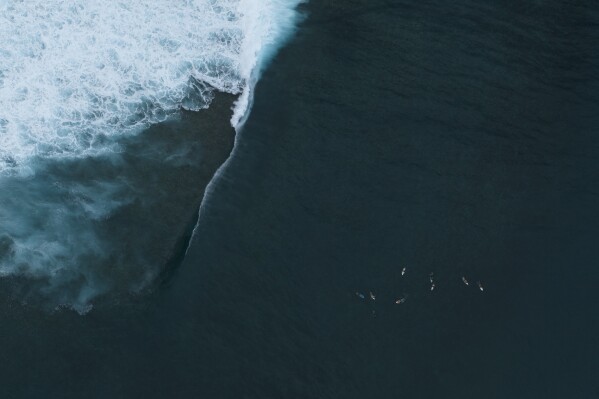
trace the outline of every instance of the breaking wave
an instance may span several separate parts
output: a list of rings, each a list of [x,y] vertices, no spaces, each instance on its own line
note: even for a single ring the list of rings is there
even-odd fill
[[[50,181],[46,175],[52,163],[106,157],[124,151],[119,139],[134,136],[153,124],[168,120],[183,110],[198,110],[209,107],[215,90],[238,95],[231,122],[235,128],[241,125],[250,108],[253,88],[265,63],[293,29],[297,16],[296,7],[301,0],[92,0],[22,1],[0,0],[0,277],[20,276],[44,280],[58,303],[70,303],[82,311],[94,296],[108,288],[96,264],[111,252],[97,232],[102,220],[135,200],[127,191],[127,183],[119,180],[79,178],[76,182],[63,180],[55,173]]]
[[[108,2],[96,0],[30,1],[5,1],[0,1],[0,171],[17,170],[34,157],[86,156],[108,150],[105,137],[137,132],[150,124],[163,121],[181,108],[196,110],[209,106],[213,90],[242,95],[231,120],[236,126],[247,110],[251,91],[259,68],[294,25],[296,0],[178,0],[170,1],[124,0]]]

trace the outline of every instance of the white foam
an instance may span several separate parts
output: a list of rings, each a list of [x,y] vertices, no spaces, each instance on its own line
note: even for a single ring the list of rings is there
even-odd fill
[[[236,127],[249,109],[252,90],[262,66],[293,26],[296,13],[293,9],[301,0],[88,0],[22,1],[0,0],[0,171],[26,167],[32,157],[85,156],[112,149],[105,138],[137,132],[150,124],[162,121],[182,107],[189,109],[198,109],[208,106],[211,98],[211,89],[206,84],[218,90],[242,95],[235,108],[232,122]]]
[[[254,0],[241,0],[242,8],[246,11],[242,20],[243,31],[253,33],[245,36],[240,57],[240,72],[246,82],[241,95],[236,103],[231,122],[234,127],[239,128],[245,121],[251,107],[253,96],[253,90],[263,69],[270,60],[274,53],[285,41],[293,31],[298,15],[294,8],[303,0],[288,1],[274,0],[263,0],[260,7],[253,6]]]
[[[104,271],[111,249],[97,231],[103,220],[130,202],[126,182],[107,182],[84,176],[80,182],[54,180],[39,172],[59,158],[85,157],[119,150],[116,139],[124,135],[134,134],[177,113],[180,108],[196,110],[209,106],[214,89],[240,95],[233,112],[232,125],[239,128],[250,108],[253,89],[263,67],[294,26],[298,0],[27,0],[0,0],[0,278],[15,275],[42,282],[42,295],[52,297],[55,304],[66,304],[84,313],[89,310],[91,300],[127,278],[131,284],[140,284],[125,270],[126,260]]]

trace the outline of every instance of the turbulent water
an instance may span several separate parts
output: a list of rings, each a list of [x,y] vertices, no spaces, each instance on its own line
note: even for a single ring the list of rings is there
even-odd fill
[[[230,122],[236,127],[242,122],[251,102],[251,92],[263,64],[291,30],[295,21],[297,0],[196,0],[160,1],[135,0],[113,1],[6,1],[0,1],[0,275],[44,282],[34,289],[56,304],[66,303],[85,310],[93,297],[115,285],[112,276],[115,270],[127,269],[133,262],[114,255],[114,245],[98,232],[106,228],[104,220],[139,200],[140,192],[124,173],[113,172],[123,166],[124,141],[154,124],[177,118],[181,109],[197,110],[209,107],[215,91],[240,95]],[[139,266],[134,278],[125,274],[126,286],[142,286],[158,272]],[[110,164],[114,171],[90,173],[89,162],[96,162],[92,169],[98,171]]]

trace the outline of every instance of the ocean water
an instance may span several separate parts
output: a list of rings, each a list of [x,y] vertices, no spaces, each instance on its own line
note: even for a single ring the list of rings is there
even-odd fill
[[[353,398],[507,398],[591,398],[599,395],[596,297],[599,209],[596,199],[599,110],[599,7],[592,1],[439,1],[331,0],[301,4],[282,2],[177,2],[164,6],[122,1],[143,23],[124,12],[117,41],[125,53],[180,65],[196,56],[200,40],[188,40],[184,21],[203,21],[213,12],[220,16],[209,26],[248,27],[247,33],[266,28],[288,43],[275,54],[272,47],[245,44],[231,47],[256,57],[225,74],[235,85],[224,88],[187,72],[189,80],[166,77],[139,90],[152,92],[157,84],[170,94],[163,104],[157,94],[149,102],[172,112],[164,123],[145,114],[140,126],[113,131],[104,126],[79,148],[77,130],[55,131],[33,113],[4,113],[1,136],[24,144],[6,148],[4,188],[0,195],[0,221],[10,237],[2,239],[2,264],[0,393],[2,397]],[[61,13],[81,17],[81,29],[117,23],[98,6],[63,2]],[[181,58],[146,54],[142,43],[167,33],[182,41]],[[25,2],[10,4],[16,23],[40,14],[46,22],[53,6],[29,6]],[[133,62],[114,87],[126,86],[147,64]],[[34,249],[22,267],[12,262],[15,244]],[[196,95],[190,108],[176,94],[189,89]],[[57,133],[52,148],[34,140]],[[208,48],[201,50],[220,59],[229,52]],[[15,107],[18,89],[11,92],[7,107]],[[91,85],[76,96],[79,100],[98,87]],[[64,115],[51,107],[38,115]],[[131,105],[116,95],[113,104]],[[41,130],[22,130],[29,122]],[[236,10],[225,18],[219,10]],[[255,15],[283,17],[264,20]]]
[[[189,301],[182,312],[188,318],[206,322],[211,333],[192,323],[177,327],[198,350],[189,359],[206,355],[214,366],[202,369],[205,387],[218,386],[223,397],[448,398],[589,398],[599,395],[596,304],[598,206],[596,202],[599,107],[599,49],[596,43],[599,9],[594,2],[354,1],[309,2],[306,20],[289,46],[285,47],[258,85],[252,114],[238,137],[234,152],[203,205],[196,237],[169,295],[174,303]],[[377,300],[361,300],[356,291],[368,297],[371,290]],[[429,273],[434,273],[435,290],[430,291]]]

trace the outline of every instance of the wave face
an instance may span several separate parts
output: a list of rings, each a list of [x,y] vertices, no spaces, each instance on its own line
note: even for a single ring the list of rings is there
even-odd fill
[[[61,302],[78,303],[82,309],[98,291],[97,272],[81,272],[88,258],[96,259],[107,250],[95,230],[96,222],[130,201],[125,186],[110,180],[72,184],[55,176],[52,183],[43,178],[51,163],[102,157],[123,152],[119,139],[134,136],[151,125],[176,116],[181,109],[197,110],[209,107],[214,90],[240,95],[231,121],[236,127],[249,109],[252,88],[264,64],[293,28],[299,0],[106,0],[22,1],[0,0],[0,276],[44,277],[57,287],[56,281],[84,280],[72,294],[62,294]],[[47,214],[42,221],[34,217],[45,210]]]

